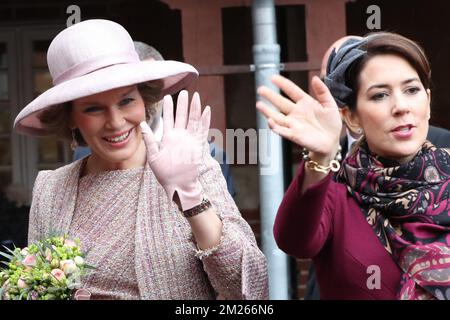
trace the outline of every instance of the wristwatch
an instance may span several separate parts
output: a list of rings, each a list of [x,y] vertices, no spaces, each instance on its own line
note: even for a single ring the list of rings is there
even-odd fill
[[[205,211],[211,207],[212,205],[210,201],[208,199],[204,198],[200,204],[194,207],[187,210],[183,211],[183,215],[184,217],[189,218],[197,215]]]

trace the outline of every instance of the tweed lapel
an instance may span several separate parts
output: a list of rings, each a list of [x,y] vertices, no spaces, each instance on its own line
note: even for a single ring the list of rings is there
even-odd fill
[[[146,164],[139,192],[136,220],[135,253],[135,268],[140,294],[142,299],[167,299],[162,288],[161,284],[168,283],[169,279],[164,278],[166,273],[159,270],[164,263],[161,262],[165,260],[164,255],[168,253],[167,245],[168,239],[161,239],[159,234],[164,233],[163,217],[161,215],[168,212],[165,210],[161,210],[166,196],[162,188],[157,181],[153,173]]]
[[[186,293],[186,288],[182,285],[186,274],[181,272],[179,268],[184,268],[187,250],[194,252],[192,242],[187,239],[192,236],[188,223],[180,214],[172,202],[168,200],[167,195],[149,167],[146,165],[139,193],[138,210],[136,219],[135,253],[135,268],[141,299],[183,299]],[[193,254],[189,265],[193,266],[196,260]]]
[[[80,160],[71,165],[65,167],[69,172],[63,171],[61,173],[61,178],[56,180],[61,183],[57,183],[55,202],[56,214],[54,222],[54,231],[63,234],[69,233],[69,228],[72,220],[75,208],[78,190],[78,184],[80,173],[84,163],[84,160]]]
[[[149,205],[148,201],[149,201],[146,191],[149,188],[151,176],[148,171],[146,165],[141,182],[141,185],[139,189],[137,213],[136,216],[135,252],[135,270],[139,289],[141,298],[144,297],[148,297],[152,294],[151,281],[148,276],[151,272],[152,265],[151,264],[151,259],[149,255],[150,248],[145,250],[148,244],[145,236],[149,231],[149,219],[144,215],[148,211]]]

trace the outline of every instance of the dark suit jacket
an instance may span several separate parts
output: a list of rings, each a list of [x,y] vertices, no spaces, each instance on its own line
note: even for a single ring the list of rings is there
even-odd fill
[[[428,131],[427,140],[428,140],[433,143],[436,147],[443,148],[450,148],[450,131],[445,129],[433,126],[430,126]]]

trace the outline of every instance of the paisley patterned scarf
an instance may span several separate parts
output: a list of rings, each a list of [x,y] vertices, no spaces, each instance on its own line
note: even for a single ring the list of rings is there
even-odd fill
[[[391,255],[403,272],[398,293],[398,299],[450,299],[450,149],[440,149],[426,141],[419,152],[410,162],[403,164],[374,155],[369,150],[366,143],[363,139],[358,146],[344,161],[341,169],[336,178],[338,182],[346,184],[348,190],[361,208],[364,215],[385,248]]]

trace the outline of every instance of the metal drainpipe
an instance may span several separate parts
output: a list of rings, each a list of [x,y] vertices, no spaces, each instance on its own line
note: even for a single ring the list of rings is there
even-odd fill
[[[260,200],[262,249],[267,258],[268,265],[270,298],[278,300],[289,299],[289,267],[288,258],[276,245],[273,235],[273,227],[276,213],[284,194],[283,159],[281,138],[269,130],[266,119],[257,111],[257,126],[259,134],[259,194]],[[278,92],[278,88],[273,85],[270,80],[271,76],[280,72],[280,48],[277,42],[274,0],[253,0],[252,5],[253,30],[254,40],[253,50],[255,74],[255,84],[256,88],[262,85],[269,87]],[[257,94],[257,100],[261,98]],[[265,159],[260,158],[265,155]]]

